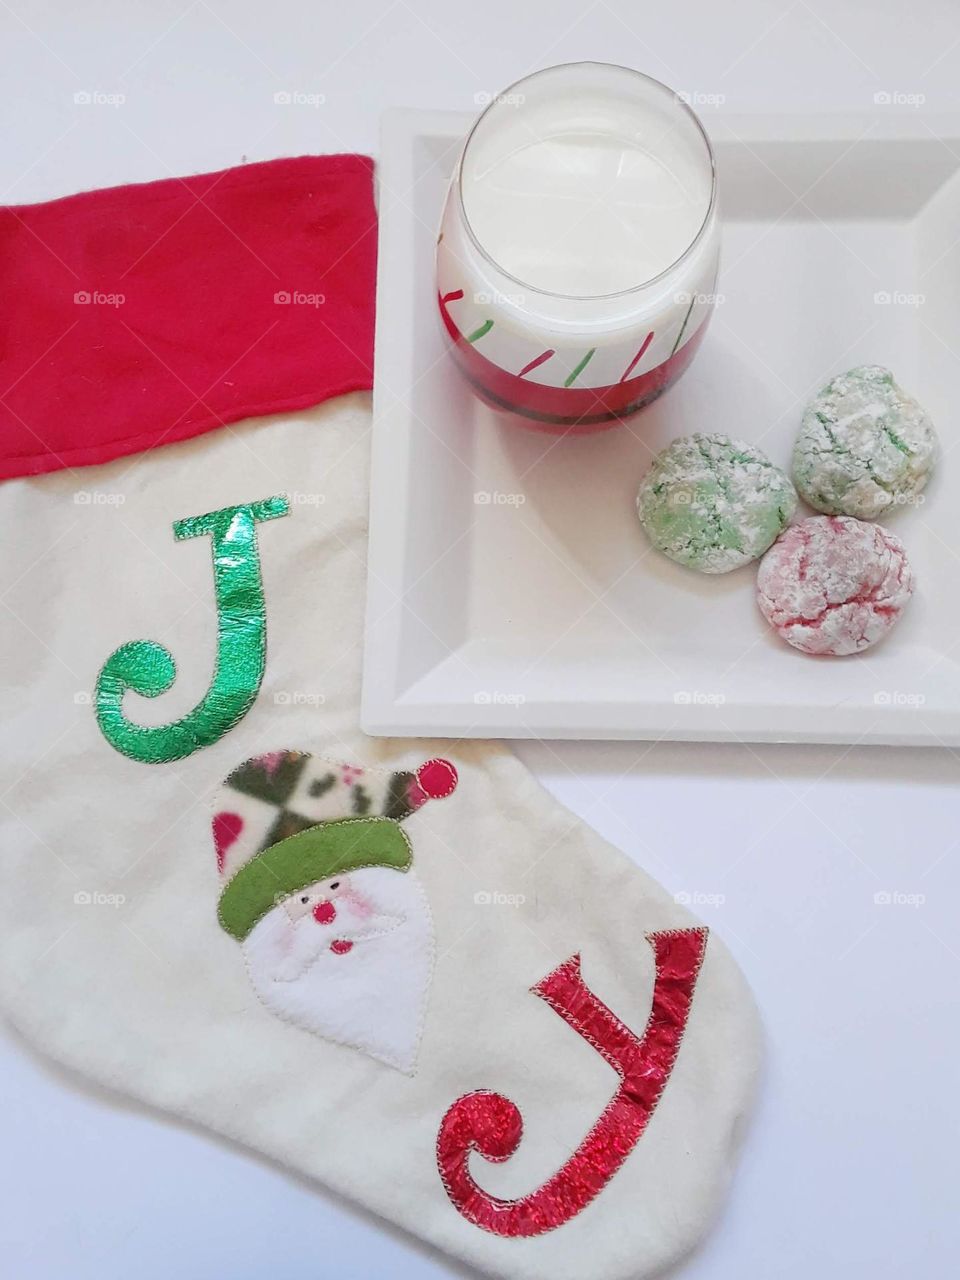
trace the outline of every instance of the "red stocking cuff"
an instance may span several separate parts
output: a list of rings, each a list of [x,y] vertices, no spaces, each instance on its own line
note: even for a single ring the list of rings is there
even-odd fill
[[[371,159],[354,154],[275,160],[207,174],[89,192],[31,206],[0,207],[0,288],[6,301],[0,326],[0,479],[93,464],[195,435],[245,417],[300,409],[340,394],[372,386],[376,235]]]

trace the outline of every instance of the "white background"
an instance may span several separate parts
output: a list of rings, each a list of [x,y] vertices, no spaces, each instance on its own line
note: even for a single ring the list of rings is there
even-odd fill
[[[960,1238],[957,1079],[960,967],[957,754],[948,750],[556,743],[520,745],[520,754],[560,799],[693,904],[734,949],[756,993],[768,1034],[769,1069],[725,1218],[682,1274],[692,1280],[761,1279],[954,1275]],[[848,0],[574,4],[566,0],[495,0],[459,7],[448,0],[173,2],[30,3],[0,0],[3,136],[0,201],[25,202],[91,188],[306,152],[376,151],[379,113],[396,105],[472,110],[477,99],[539,66],[583,57],[627,62],[690,93],[721,96],[716,111],[877,111],[875,93],[923,95],[922,112],[955,111],[960,97],[960,15],[953,0],[873,3]],[[342,1203],[211,1137],[120,1104],[49,1068],[7,1032],[0,1041],[0,1274],[13,1280],[317,1277],[441,1277],[466,1274]],[[325,96],[323,105],[276,105],[277,92]],[[74,104],[82,93],[126,96],[119,106]],[[875,903],[884,892],[908,902]]]

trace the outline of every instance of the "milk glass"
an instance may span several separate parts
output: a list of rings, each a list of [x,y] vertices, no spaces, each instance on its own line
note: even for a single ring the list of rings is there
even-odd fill
[[[489,103],[468,135],[448,192],[437,249],[437,279],[440,310],[456,361],[475,390],[488,403],[550,428],[583,431],[609,425],[651,403],[687,368],[702,339],[715,298],[719,250],[719,222],[713,154],[702,124],[681,96],[650,77],[624,67],[584,61],[552,67],[517,82]]]

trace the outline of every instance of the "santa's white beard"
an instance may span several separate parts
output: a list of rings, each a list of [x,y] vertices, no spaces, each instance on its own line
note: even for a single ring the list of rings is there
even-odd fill
[[[248,969],[258,995],[273,1013],[328,1040],[355,1047],[408,1074],[414,1070],[433,958],[432,922],[425,893],[413,872],[376,867],[349,873],[354,893],[373,908],[359,911],[352,897],[336,899],[336,918],[329,924],[319,924],[310,913],[293,922],[281,903],[259,921],[242,945]]]

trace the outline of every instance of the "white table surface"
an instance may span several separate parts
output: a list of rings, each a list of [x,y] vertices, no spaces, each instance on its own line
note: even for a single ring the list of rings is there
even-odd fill
[[[959,755],[948,750],[553,743],[520,745],[519,754],[558,797],[677,892],[688,892],[734,950],[756,993],[768,1033],[768,1076],[725,1215],[683,1274],[687,1280],[936,1277],[955,1274],[960,1243],[957,1066],[960,1043]],[[539,66],[582,57],[628,62],[694,95],[720,95],[715,111],[877,111],[874,94],[923,95],[922,112],[956,111],[960,97],[960,15],[953,0],[738,0],[735,5],[546,0],[455,5],[446,0],[353,0],[349,3],[148,0],[0,0],[0,201],[25,202],[103,185],[206,170],[294,153],[376,149],[379,112],[394,105],[472,109],[477,99]],[[0,1274],[13,1280],[307,1277],[426,1279],[465,1274],[416,1243],[263,1161],[204,1134],[118,1102],[49,1067],[6,1030],[0,1037]],[[321,106],[277,105],[274,93],[325,95]],[[74,103],[83,92],[126,96],[121,106]],[[922,901],[875,903],[883,892]]]

